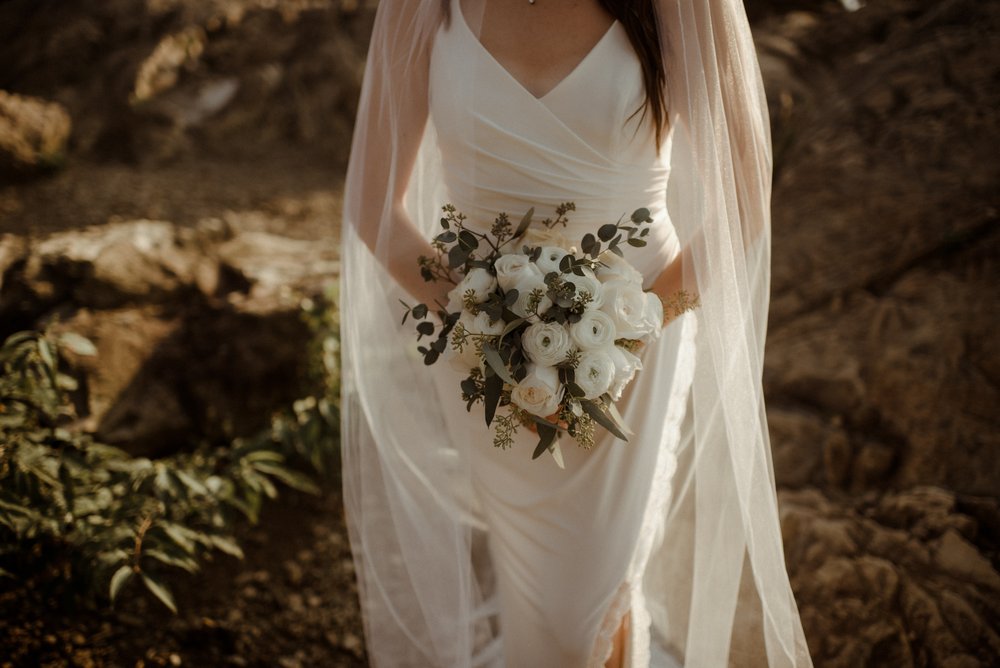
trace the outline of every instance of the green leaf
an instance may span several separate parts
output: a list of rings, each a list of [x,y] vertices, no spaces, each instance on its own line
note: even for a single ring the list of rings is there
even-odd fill
[[[503,386],[503,380],[499,374],[486,376],[485,383],[485,417],[486,425],[490,426],[495,415],[496,409],[501,398]]]
[[[78,355],[85,356],[95,356],[97,353],[97,348],[90,340],[83,336],[74,332],[63,332],[58,338],[58,343]]]
[[[192,574],[198,572],[199,568],[197,561],[190,557],[186,556],[179,552],[172,554],[165,550],[161,550],[154,548],[144,548],[142,553],[144,558],[151,558],[168,565],[180,568]]]
[[[212,535],[210,538],[214,546],[221,551],[232,556],[240,559],[244,559],[244,553],[238,544],[230,537],[218,535]]]
[[[603,241],[607,242],[614,238],[618,229],[617,225],[611,224],[603,224],[598,230],[598,238]]]
[[[56,363],[52,348],[48,341],[44,338],[38,338],[38,350],[41,357],[46,366],[51,369],[56,367]]]
[[[167,587],[160,581],[145,573],[141,573],[142,580],[149,591],[165,605],[169,609],[176,614],[177,610],[173,596]]]
[[[517,385],[515,381],[506,367],[498,351],[492,346],[488,344],[484,344],[482,348],[485,359],[488,365],[493,369],[496,374],[506,382],[512,385]]]
[[[122,588],[132,577],[134,571],[131,565],[126,564],[118,568],[111,578],[110,583],[109,592],[111,601],[114,602]]]
[[[559,431],[557,426],[543,419],[540,418],[536,420],[539,437],[539,441],[531,458],[536,459],[540,456],[553,445],[558,435]]]
[[[525,323],[528,320],[525,318],[518,318],[506,324],[504,329],[501,334],[501,336],[505,336]]]
[[[512,238],[520,237],[527,229],[530,225],[534,212],[534,207],[530,207],[525,214],[519,224]]]
[[[647,245],[647,243],[645,240],[638,238],[631,238],[627,240],[628,244],[634,247],[643,247]]]
[[[631,220],[635,223],[651,222],[649,209],[645,208],[640,208],[633,212],[631,216]]]
[[[628,439],[617,424],[593,401],[589,400],[584,400],[580,402],[585,412],[606,429],[622,440],[627,442]]]
[[[283,466],[265,462],[254,463],[254,468],[258,471],[276,478],[288,486],[301,491],[312,494],[320,494],[320,489],[316,484],[304,475],[289,469]]]
[[[475,250],[479,247],[479,241],[473,233],[467,230],[462,230],[458,237],[459,246],[464,249],[468,253]]]
[[[158,525],[167,536],[179,547],[190,554],[194,553],[197,546],[195,541],[193,540],[192,531],[180,525],[168,522],[162,522]]]

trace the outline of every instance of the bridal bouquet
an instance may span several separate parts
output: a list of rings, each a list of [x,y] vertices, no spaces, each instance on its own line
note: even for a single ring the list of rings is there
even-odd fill
[[[437,304],[438,325],[429,318],[428,305],[404,306],[403,324],[410,315],[417,321],[418,342],[427,335],[433,342],[417,347],[427,365],[444,358],[468,376],[461,383],[461,395],[470,411],[475,403],[483,403],[486,425],[494,427],[494,446],[509,448],[519,427],[530,428],[540,436],[533,458],[548,450],[562,467],[558,436],[566,432],[586,449],[595,443],[595,428],[598,424],[625,441],[627,430],[615,403],[642,364],[634,352],[660,335],[664,316],[662,303],[656,295],[642,290],[642,275],[624,259],[622,246],[644,247],[651,220],[648,209],[637,209],[629,219],[607,224],[582,238],[579,250],[552,228],[565,223],[574,203],[565,203],[556,209],[556,218],[542,221],[542,230],[532,226],[533,208],[516,226],[501,212],[487,234],[468,229],[465,216],[450,205],[443,206],[442,231],[434,238],[435,257],[419,257],[421,274],[426,281],[450,280],[454,271],[462,278],[448,294],[448,304]]]

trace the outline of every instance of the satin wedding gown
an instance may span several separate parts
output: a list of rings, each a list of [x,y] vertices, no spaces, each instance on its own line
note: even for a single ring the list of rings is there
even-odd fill
[[[469,514],[485,531],[498,601],[503,665],[519,668],[602,666],[611,650],[612,637],[628,611],[631,619],[626,661],[632,667],[651,665],[650,625],[643,595],[643,578],[671,493],[680,429],[694,368],[694,319],[688,314],[675,320],[641,356],[643,366],[618,405],[633,436],[625,443],[607,434],[588,452],[564,436],[565,469],[560,469],[549,455],[530,459],[538,437],[523,428],[509,451],[494,448],[479,405],[468,413],[458,391],[461,374],[442,362],[431,367],[451,441],[471,459],[473,493],[467,501]],[[536,207],[535,221],[550,215],[560,202],[575,202],[567,228],[557,230],[575,242],[604,223],[616,221],[640,207],[649,207],[653,220],[646,248],[625,247],[625,256],[643,275],[647,286],[681,249],[664,204],[672,133],[668,131],[658,153],[650,120],[633,115],[645,98],[641,67],[622,25],[616,21],[571,73],[538,99],[487,52],[468,25],[458,2],[452,2],[451,21],[439,29],[431,55],[429,87],[430,121],[439,143],[447,199],[485,231],[500,210],[517,220],[530,207]],[[453,94],[474,78],[478,93],[469,105]],[[662,655],[652,665],[670,665]]]

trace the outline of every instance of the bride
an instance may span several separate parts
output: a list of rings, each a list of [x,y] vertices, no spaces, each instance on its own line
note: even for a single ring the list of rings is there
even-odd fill
[[[345,189],[341,302],[343,355],[342,433],[344,501],[359,584],[369,658],[381,666],[810,666],[811,662],[785,570],[761,382],[770,272],[770,135],[760,75],[743,8],[737,0],[381,0],[373,31]],[[447,304],[450,283],[423,281],[416,258],[431,255],[442,204],[452,203],[484,232],[500,211],[516,219],[533,206],[538,220],[551,216],[562,201],[576,204],[560,234],[578,245],[582,235],[645,206],[654,218],[646,247],[626,249],[625,257],[642,275],[644,287],[669,303],[680,294],[698,295],[699,307],[669,319],[661,337],[641,352],[641,368],[619,404],[632,435],[626,443],[605,432],[589,451],[563,444],[564,468],[547,457],[532,461],[533,437],[523,429],[510,449],[497,450],[480,413],[468,412],[458,390],[461,375],[442,363],[425,367],[401,303]]]

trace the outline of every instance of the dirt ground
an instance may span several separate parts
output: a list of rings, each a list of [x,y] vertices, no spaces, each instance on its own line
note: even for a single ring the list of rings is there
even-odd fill
[[[771,105],[775,154],[772,303],[765,378],[777,476],[789,524],[850,525],[853,547],[833,562],[804,554],[830,537],[811,528],[786,538],[792,576],[816,666],[989,666],[1000,656],[998,607],[988,601],[1000,558],[1000,459],[997,454],[1000,353],[995,333],[1000,315],[997,291],[1000,104],[1000,4],[967,0],[871,0],[854,13],[837,2],[748,1]],[[371,9],[346,0],[208,0],[110,0],[89,7],[9,0],[0,6],[0,89],[61,103],[73,120],[73,133],[59,170],[0,182],[0,232],[26,236],[139,217],[190,225],[207,218],[239,221],[242,226],[301,239],[337,236],[341,186]],[[0,666],[363,666],[363,634],[338,490],[319,499],[286,492],[244,534],[245,561],[221,558],[198,576],[174,579],[181,614],[174,616],[143,596],[128,597],[116,611],[70,608],[41,581],[0,588]],[[943,556],[958,539],[992,575],[984,581],[935,561],[910,568],[898,553],[912,548]],[[873,585],[859,575],[873,562],[902,584],[869,605]],[[957,591],[970,613],[958,624],[932,603]],[[206,91],[224,91],[235,80],[238,90],[221,110],[202,110]],[[876,536],[902,531],[905,546],[874,554]],[[925,522],[932,504],[946,514],[974,519],[946,526]],[[150,86],[156,92],[137,105],[128,99]]]

